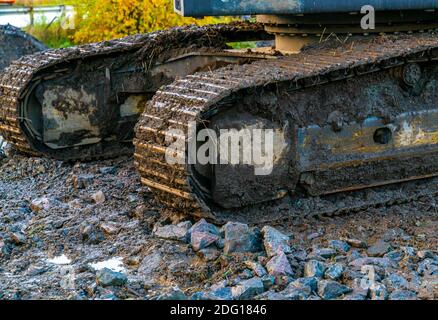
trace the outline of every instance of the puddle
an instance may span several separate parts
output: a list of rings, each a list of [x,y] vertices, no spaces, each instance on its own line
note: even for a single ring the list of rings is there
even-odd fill
[[[47,262],[58,265],[67,265],[71,263],[71,261],[67,256],[63,254],[63,255],[57,257],[51,258],[53,259],[48,259]]]
[[[121,272],[126,270],[123,264],[122,259],[121,257],[117,257],[115,258],[111,258],[111,259],[100,262],[95,263],[90,265],[93,269],[97,270],[101,270],[105,268],[109,269],[116,272]]]

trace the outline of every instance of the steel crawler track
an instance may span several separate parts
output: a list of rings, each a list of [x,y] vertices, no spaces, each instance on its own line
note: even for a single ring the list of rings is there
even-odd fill
[[[262,26],[257,24],[237,23],[228,24],[198,27],[196,26],[180,27],[148,34],[129,36],[121,39],[108,41],[64,49],[50,50],[25,57],[11,64],[0,76],[0,134],[16,149],[26,154],[49,156],[36,150],[32,142],[32,138],[25,135],[20,121],[22,104],[28,91],[36,81],[50,79],[56,76],[57,72],[63,72],[67,64],[79,61],[85,62],[90,59],[120,56],[129,53],[134,53],[136,58],[144,65],[145,71],[162,53],[171,48],[181,48],[194,46],[203,47],[222,47],[228,42],[268,38]],[[122,148],[107,148],[101,143],[76,149],[65,153],[60,149],[55,158],[62,160],[84,160],[114,156],[127,152]]]
[[[411,202],[423,197],[436,196],[438,192],[437,178],[424,179],[379,187],[316,197],[288,195],[282,199],[238,209],[225,209],[215,206],[204,196],[205,192],[195,179],[188,165],[170,165],[164,160],[167,144],[163,134],[170,128],[177,128],[187,131],[186,122],[191,121],[202,122],[226,109],[243,92],[254,92],[275,84],[288,82],[296,86],[290,90],[298,90],[305,87],[317,87],[323,84],[381,71],[412,62],[438,61],[438,36],[431,33],[392,37],[378,37],[353,41],[346,44],[325,45],[309,48],[297,55],[271,60],[256,61],[249,65],[228,67],[207,73],[200,73],[178,80],[172,85],[163,87],[149,103],[136,128],[135,151],[135,161],[142,178],[142,183],[153,191],[160,202],[175,210],[206,218],[220,223],[229,220],[239,220],[256,223],[315,215],[332,215],[364,210],[375,207]]]

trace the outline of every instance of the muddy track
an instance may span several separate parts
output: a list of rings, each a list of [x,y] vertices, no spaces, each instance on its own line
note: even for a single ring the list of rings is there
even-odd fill
[[[170,165],[164,160],[167,145],[165,134],[169,128],[187,130],[187,121],[203,122],[232,106],[235,101],[243,96],[282,84],[287,84],[292,91],[310,87],[315,87],[365,74],[371,74],[401,66],[408,63],[438,60],[438,37],[433,34],[418,34],[393,37],[376,37],[354,41],[343,44],[326,44],[310,47],[298,55],[265,61],[258,61],[248,65],[227,67],[208,73],[200,73],[189,76],[161,89],[148,104],[144,113],[136,128],[135,151],[136,164],[142,176],[142,182],[152,190],[160,202],[176,211],[188,213],[220,223],[229,220],[243,220],[250,223],[292,220],[299,217],[318,215],[333,215],[366,210],[372,208],[416,201],[420,198],[437,196],[438,191],[436,178],[414,181],[351,192],[316,197],[289,195],[279,200],[227,211],[212,204],[205,195],[210,190],[205,190],[195,179],[190,166],[180,165]]]
[[[55,78],[76,62],[86,63],[87,60],[122,57],[131,54],[133,59],[138,59],[146,71],[151,64],[160,59],[168,50],[178,48],[203,47],[222,48],[229,42],[268,38],[260,24],[234,23],[232,24],[197,27],[197,26],[180,27],[148,34],[135,35],[120,39],[63,49],[51,50],[25,57],[11,64],[0,77],[0,134],[11,143],[14,148],[26,154],[33,155],[42,155],[37,150],[35,141],[23,132],[23,123],[19,120],[22,116],[22,108],[26,101],[26,95],[32,89],[33,85],[41,81]],[[112,157],[129,152],[132,148],[130,143],[114,145],[102,142],[96,144],[80,147],[66,151],[60,150],[56,154],[56,158],[62,160],[88,160],[100,158]]]

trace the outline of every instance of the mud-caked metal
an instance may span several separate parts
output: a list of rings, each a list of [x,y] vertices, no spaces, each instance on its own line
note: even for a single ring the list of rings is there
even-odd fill
[[[312,214],[348,212],[413,200],[426,195],[435,195],[438,170],[437,82],[438,38],[434,33],[424,31],[437,28],[437,1],[305,1],[214,1],[175,1],[175,11],[187,16],[255,14],[267,32],[276,35],[274,58],[189,76],[161,89],[147,106],[138,126],[136,138],[136,159],[143,183],[153,190],[161,202],[177,210],[216,220],[224,221],[236,215],[259,219]],[[272,147],[272,170],[263,176],[255,172],[260,163],[246,161],[242,156],[239,163],[216,161],[207,165],[201,161],[170,164],[164,155],[174,146],[164,137],[170,129],[180,129],[188,144],[193,138],[183,125],[188,121],[196,122],[198,129],[207,128],[212,131],[209,137],[218,136],[219,152],[214,153],[215,159],[223,148],[230,148],[220,140],[224,132],[246,132],[254,129],[273,132]],[[375,28],[367,29],[361,24],[364,4],[373,6],[376,15]],[[245,155],[249,144],[243,134],[238,140],[238,155]],[[205,150],[205,145],[199,142],[198,152]],[[301,50],[303,45],[313,41],[313,45]],[[255,48],[260,52],[270,52],[265,49]]]

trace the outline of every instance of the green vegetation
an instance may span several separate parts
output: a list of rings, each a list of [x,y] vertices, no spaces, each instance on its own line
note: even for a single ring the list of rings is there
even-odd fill
[[[245,42],[241,42],[229,43],[227,44],[234,49],[248,49],[255,48],[257,47],[257,43],[253,41],[249,41]]]
[[[72,38],[74,34],[74,30],[70,30],[62,28],[61,21],[57,19],[53,21],[47,21],[46,19],[42,19],[35,22],[33,26],[26,27],[25,31],[32,35],[44,43],[51,48],[63,48],[68,47],[73,45]]]
[[[73,45],[100,41],[123,37],[129,35],[140,33],[145,33],[182,25],[194,24],[199,25],[231,21],[231,18],[221,18],[209,17],[202,19],[186,18],[180,16],[173,12],[173,0],[167,0],[46,0],[19,0],[16,4],[29,6],[56,5],[71,5],[75,7],[74,29],[62,29],[62,19],[36,21],[33,26],[30,26],[25,30],[52,48],[66,47]],[[237,48],[247,48],[246,44],[237,44]]]

